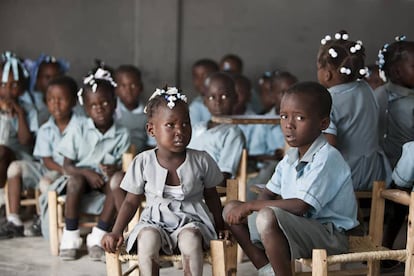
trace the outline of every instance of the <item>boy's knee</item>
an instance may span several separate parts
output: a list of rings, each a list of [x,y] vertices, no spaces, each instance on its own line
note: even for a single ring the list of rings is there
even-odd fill
[[[262,209],[257,213],[256,223],[257,229],[260,234],[266,233],[268,231],[272,229],[276,226],[277,220],[273,209],[268,207],[266,207]]]
[[[112,191],[120,188],[120,184],[124,176],[124,173],[120,171],[118,171],[112,176],[109,182],[110,186],[110,188]]]
[[[233,200],[233,201],[228,202],[224,208],[223,209],[222,216],[225,222],[227,223],[226,217],[227,219],[227,213],[228,215],[229,211],[235,207],[240,205],[244,203],[240,201]]]
[[[161,237],[158,231],[155,229],[151,227],[146,227],[148,228],[143,228],[140,232],[137,239],[139,256],[140,255],[147,256],[152,256],[157,255],[161,247]]]
[[[23,161],[13,161],[9,166],[7,170],[7,178],[12,178],[17,176],[21,176],[23,171]]]
[[[79,175],[71,175],[68,180],[67,187],[66,185],[66,190],[67,194],[70,194],[83,192],[84,187],[85,179],[83,176]]]

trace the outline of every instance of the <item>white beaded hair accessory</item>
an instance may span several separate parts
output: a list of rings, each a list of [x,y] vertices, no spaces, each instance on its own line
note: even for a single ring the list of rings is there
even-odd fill
[[[383,70],[385,62],[384,55],[385,51],[386,53],[389,46],[389,44],[387,43],[379,50],[377,63],[379,68],[379,75],[381,79],[385,82],[387,81],[386,74],[385,76],[385,71]],[[402,36],[397,36],[395,37],[395,41],[398,42],[406,40],[406,36],[404,35],[400,35]]]
[[[9,51],[7,51],[3,53],[2,52],[1,59],[4,63],[3,72],[1,80],[5,84],[8,80],[10,70],[12,70],[13,78],[15,81],[19,81],[20,78],[18,68],[20,66],[23,72],[24,77],[27,78],[29,77],[29,74],[24,65],[23,62],[18,59],[15,54]]]
[[[365,68],[361,68],[359,71],[359,74],[362,76],[369,77],[370,73],[369,69],[367,68],[369,67],[363,67]]]
[[[330,35],[326,35],[321,41],[321,44],[324,45],[329,41],[332,39]]]
[[[91,86],[92,92],[96,94],[98,83],[97,85],[96,80],[104,80],[109,82],[114,88],[118,86],[117,85],[115,81],[113,80],[110,72],[101,68],[98,68],[95,73],[91,73],[84,78],[83,80],[83,84]],[[83,99],[82,97],[83,91],[82,87],[78,92],[77,94],[80,105],[83,105]]]
[[[346,33],[340,34],[342,33],[336,33],[335,35],[335,39],[340,40],[340,39],[343,40],[347,40],[349,39],[349,35]]]
[[[348,75],[352,74],[351,73],[351,69],[346,67],[341,67],[340,69],[340,73]]]
[[[350,52],[353,53],[353,54],[362,49],[362,42],[361,40],[357,40],[355,45],[350,47]]]
[[[333,58],[334,58],[338,57],[338,53],[336,52],[334,48],[330,48],[328,51],[329,55]]]
[[[151,96],[148,101],[149,101],[158,96],[164,97],[164,98],[167,102],[167,106],[171,109],[175,108],[175,103],[179,100],[183,101],[183,102],[187,103],[187,96],[183,94],[175,87],[167,87],[166,90],[157,88]],[[144,113],[147,113],[147,107],[144,108]]]

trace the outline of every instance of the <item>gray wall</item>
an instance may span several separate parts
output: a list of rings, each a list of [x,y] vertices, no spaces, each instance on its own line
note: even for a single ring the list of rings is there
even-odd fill
[[[22,57],[35,58],[42,52],[65,58],[71,62],[70,74],[78,80],[92,67],[94,58],[101,58],[114,67],[127,62],[137,65],[142,69],[147,96],[156,88],[166,83],[171,85],[178,84],[191,95],[191,64],[199,58],[208,57],[218,60],[226,53],[236,53],[245,60],[245,74],[255,82],[263,71],[277,68],[290,70],[301,79],[314,80],[316,75],[315,58],[322,37],[342,29],[349,30],[352,39],[361,39],[367,49],[367,63],[374,62],[378,49],[386,42],[391,42],[396,35],[405,34],[410,39],[414,39],[413,17],[414,1],[406,0],[308,0],[227,0],[124,0],[120,1],[102,0],[0,0],[0,51],[11,49]]]

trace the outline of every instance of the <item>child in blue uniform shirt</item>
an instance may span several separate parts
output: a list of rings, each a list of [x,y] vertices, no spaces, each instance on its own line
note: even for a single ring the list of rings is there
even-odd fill
[[[52,80],[49,84],[46,93],[46,100],[51,116],[47,122],[41,126],[37,134],[33,155],[38,160],[17,160],[12,162],[8,169],[8,196],[10,212],[7,218],[8,223],[1,229],[0,237],[9,237],[22,236],[23,234],[23,224],[19,216],[21,190],[30,189],[40,189],[41,193],[45,193],[51,183],[63,174],[63,157],[57,151],[57,147],[60,141],[70,128],[78,125],[80,121],[73,113],[73,108],[76,103],[77,84],[71,77],[63,76]],[[27,229],[24,234],[30,236],[37,235],[41,235],[39,218],[35,216],[34,223]],[[48,229],[48,225],[42,229]]]
[[[391,181],[391,169],[388,161],[379,143],[379,131],[378,127],[379,111],[372,89],[362,78],[366,72],[364,63],[365,51],[361,41],[355,41],[349,40],[349,35],[344,31],[339,31],[334,37],[326,36],[322,41],[317,57],[317,75],[319,83],[326,87],[331,94],[333,103],[330,117],[331,121],[329,126],[324,132],[330,144],[336,147],[341,153],[351,168],[354,190],[371,190],[374,180],[384,180],[389,185]]]
[[[205,82],[208,76],[213,73],[219,71],[219,67],[217,63],[213,60],[209,59],[200,59],[193,64],[192,69],[192,79],[193,85],[195,90],[199,95],[193,99],[189,106],[190,117],[191,119],[191,124],[194,125],[198,123],[198,122],[207,121],[211,118],[211,115],[204,103],[203,98],[205,91]]]
[[[385,46],[380,50],[378,63],[380,68],[380,73],[383,78],[387,80],[386,84],[376,89],[375,94],[380,107],[380,138],[384,151],[390,162],[393,169],[401,155],[403,144],[413,139],[414,135],[414,69],[414,41],[409,41],[405,40],[405,36],[401,37],[397,37],[397,41]]]
[[[311,256],[313,248],[326,248],[329,254],[347,252],[348,242],[345,232],[357,226],[357,206],[353,189],[350,169],[338,150],[331,146],[321,132],[329,126],[329,117],[332,101],[329,92],[319,84],[312,82],[303,82],[295,85],[286,91],[282,99],[280,111],[281,119],[281,127],[287,142],[291,147],[284,158],[278,165],[274,174],[257,200],[245,203],[236,201],[230,202],[223,211],[223,215],[233,234],[249,258],[259,270],[259,275],[291,275],[291,260],[302,257],[306,258]],[[278,194],[282,199],[275,199]]]
[[[208,121],[200,122],[193,126],[193,134],[190,143],[187,147],[195,149],[207,151],[217,163],[225,178],[226,179],[234,177],[236,175],[242,152],[245,145],[245,139],[243,133],[237,125],[215,123],[209,119]],[[204,102],[211,114],[216,116],[232,114],[232,109],[236,101],[236,95],[234,81],[227,73],[218,72],[210,76],[207,80],[207,88],[204,97]]]
[[[101,238],[110,228],[113,222],[115,210],[115,198],[118,192],[124,194],[118,187],[111,189],[111,180],[113,175],[121,169],[122,154],[126,152],[130,145],[129,130],[114,123],[113,115],[116,105],[115,89],[116,85],[108,71],[99,68],[84,79],[84,87],[78,92],[79,100],[84,106],[86,114],[91,118],[86,118],[78,127],[70,129],[60,143],[58,150],[64,157],[64,169],[68,176],[62,185],[66,185],[65,222],[65,228],[62,236],[59,255],[64,260],[71,260],[75,259],[82,243],[79,230],[79,219],[81,199],[91,192],[106,194],[102,209],[102,201],[89,201],[89,210],[94,209],[95,213],[100,215],[98,224],[86,238],[89,257],[93,260],[100,260],[105,254],[100,244]]]
[[[17,58],[15,54],[10,52],[6,52],[2,54],[0,64],[0,79],[1,83],[0,88],[0,208],[4,203],[4,187],[7,177],[7,170],[12,161],[24,159],[31,160],[35,134],[38,129],[38,122],[36,109],[32,104],[22,101],[20,97],[27,91],[28,87],[29,75],[21,60]]]
[[[116,122],[125,127],[130,131],[131,142],[136,148],[136,153],[142,152],[147,146],[147,142],[148,138],[145,127],[147,120],[144,111],[144,105],[140,99],[143,91],[143,85],[141,77],[141,71],[136,67],[132,65],[120,65],[115,72],[115,81],[117,84],[116,90],[117,100],[117,106],[115,112],[115,118]]]

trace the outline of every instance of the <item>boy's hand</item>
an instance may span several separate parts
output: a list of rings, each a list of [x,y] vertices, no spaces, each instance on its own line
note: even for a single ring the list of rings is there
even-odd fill
[[[88,182],[90,186],[94,189],[98,189],[103,187],[105,183],[104,179],[103,179],[102,175],[90,170],[87,170],[84,174],[84,175]]]
[[[247,207],[245,203],[238,205],[231,209],[227,214],[227,216],[226,220],[230,225],[233,224],[241,224],[246,222],[246,220],[247,216],[251,214],[251,212]]]
[[[112,232],[104,235],[101,241],[101,244],[105,251],[112,253],[116,252],[122,244],[124,240],[123,235],[121,234],[116,234]]]
[[[111,178],[119,169],[117,164],[100,164],[100,168],[105,175],[109,178]]]

